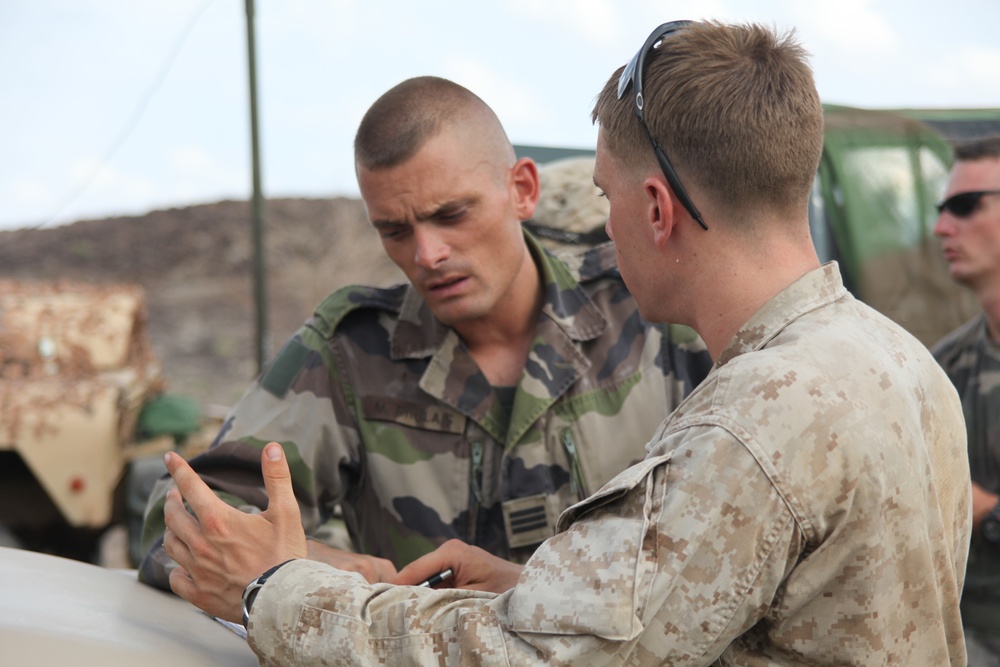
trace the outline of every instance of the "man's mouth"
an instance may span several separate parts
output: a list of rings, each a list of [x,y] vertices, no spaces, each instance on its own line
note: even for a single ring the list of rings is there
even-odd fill
[[[461,276],[433,281],[427,284],[429,292],[436,294],[443,294],[453,290],[465,281],[467,277]]]

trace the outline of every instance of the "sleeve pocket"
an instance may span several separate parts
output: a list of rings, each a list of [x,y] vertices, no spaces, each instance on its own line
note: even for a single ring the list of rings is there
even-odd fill
[[[510,599],[508,610],[512,630],[521,633],[592,635],[610,640],[625,641],[635,638],[643,629],[637,613],[641,606],[640,591],[646,590],[656,565],[650,540],[656,527],[650,516],[653,492],[650,483],[654,469],[669,464],[670,454],[647,459],[619,474],[594,495],[566,510],[559,520],[561,532],[543,544],[529,561]]]

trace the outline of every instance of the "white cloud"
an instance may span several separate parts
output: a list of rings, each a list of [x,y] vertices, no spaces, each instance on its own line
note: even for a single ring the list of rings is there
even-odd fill
[[[796,29],[811,58],[824,100],[866,106],[1000,106],[1000,48],[991,28],[1000,20],[1000,4],[995,0],[961,0],[943,8],[929,0],[837,0],[833,2],[774,0],[508,0],[503,2],[359,0],[256,0],[264,187],[270,193],[354,189],[351,139],[362,114],[380,93],[410,75],[439,73],[472,88],[494,107],[515,143],[592,147],[595,131],[587,116],[595,94],[614,67],[627,61],[657,23],[680,18],[749,21]],[[0,97],[15,104],[0,105],[0,126],[12,129],[0,138],[0,224],[43,219],[71,200],[59,219],[187,203],[185,196],[204,201],[247,194],[250,187],[245,120],[245,19],[242,2],[207,0],[43,0],[0,2],[0,51],[12,65],[0,73]],[[73,162],[80,155],[101,155],[118,136],[194,17],[200,15],[141,119],[108,166],[92,177],[95,161]],[[962,39],[941,48],[941,34],[962,34]],[[195,134],[202,127],[215,128],[211,137]]]
[[[202,146],[188,144],[169,149],[167,156],[169,171],[165,185],[166,192],[159,194],[158,199],[166,199],[168,194],[170,199],[181,201],[200,201],[236,196],[247,197],[251,187],[249,166],[242,164],[236,164],[231,160],[222,160]]]
[[[3,213],[0,217],[0,229],[26,224],[58,224],[79,219],[147,210],[150,201],[163,194],[148,177],[121,170],[109,165],[101,167],[98,158],[74,159],[66,168],[52,172],[47,180],[24,178],[15,181],[5,189]]]
[[[515,0],[508,5],[514,14],[518,14],[531,21],[542,21],[557,27],[561,30],[574,32],[588,41],[599,44],[613,43],[622,32],[622,21],[620,4],[609,0]]]
[[[99,196],[109,194],[127,199],[139,199],[153,195],[158,191],[152,181],[147,177],[122,171],[110,165],[99,166],[99,161],[94,158],[74,161],[69,170],[70,180],[73,188],[87,187],[81,197]]]
[[[277,37],[304,38],[324,40],[350,33],[352,25],[356,25],[360,12],[366,8],[357,0],[296,0],[292,2],[278,0],[276,4],[258,2],[259,30],[264,34],[271,34]]]
[[[976,104],[996,107],[1000,102],[1000,48],[989,46],[975,45],[936,55],[935,62],[928,67],[927,79],[934,88],[947,93],[953,99],[964,99],[966,104]]]
[[[540,125],[547,124],[552,118],[549,110],[539,106],[539,97],[525,84],[527,80],[513,73],[509,74],[501,71],[483,62],[465,57],[457,56],[446,60],[447,77],[472,90],[486,102],[495,112],[509,133],[515,125],[526,123]]]
[[[51,191],[47,185],[36,179],[18,179],[5,188],[3,195],[4,207],[39,206],[52,201]]]
[[[242,169],[238,173],[230,161],[219,160],[215,155],[201,146],[188,144],[169,149],[167,156],[167,161],[170,168],[185,179],[193,179],[214,184],[229,184],[235,182],[237,176],[243,177],[245,173]]]
[[[887,16],[876,9],[874,0],[838,0],[834,2],[796,2],[790,10],[802,35],[809,34],[814,39],[830,45],[838,50],[841,57],[862,58],[877,54],[885,54],[900,50],[903,41]]]
[[[660,6],[656,4],[650,5],[647,13],[650,33],[655,26],[670,20],[706,20],[711,19],[727,21],[747,20],[752,18],[733,10],[728,3],[712,0],[687,0],[679,2],[671,2],[667,12]],[[762,13],[768,13],[764,7]],[[756,8],[764,3],[757,3]]]
[[[0,186],[0,229],[32,225],[42,222],[42,215],[51,215],[51,210],[55,205],[54,196],[48,184],[38,179],[32,178],[17,178]]]

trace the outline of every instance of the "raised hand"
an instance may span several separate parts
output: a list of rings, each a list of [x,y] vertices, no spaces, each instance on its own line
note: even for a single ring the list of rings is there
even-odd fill
[[[178,486],[167,494],[164,508],[166,525],[164,547],[168,555],[180,565],[170,573],[170,586],[175,593],[210,614],[235,622],[241,622],[241,596],[247,584],[272,566],[290,559],[307,557],[307,548],[298,505],[293,493],[287,461],[280,445],[272,442],[262,450],[262,472],[269,500],[268,508],[260,514],[246,514],[221,501],[178,454],[168,453],[164,458],[167,469]],[[193,514],[184,507],[185,499]]]

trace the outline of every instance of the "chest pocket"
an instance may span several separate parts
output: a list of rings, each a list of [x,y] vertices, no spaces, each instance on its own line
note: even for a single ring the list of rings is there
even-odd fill
[[[404,426],[424,430],[456,434],[463,434],[467,417],[451,408],[432,404],[422,404],[386,396],[365,396],[362,400],[362,410],[365,419],[369,420],[395,423]]]
[[[589,634],[610,640],[625,641],[633,639],[642,631],[642,625],[636,613],[640,606],[641,591],[647,590],[656,563],[644,556],[643,549],[656,525],[651,516],[657,491],[653,484],[654,471],[669,464],[670,454],[645,460],[619,474],[594,495],[566,510],[559,519],[560,532],[541,546],[530,560],[510,598],[509,611],[511,627],[516,632],[550,634]]]

